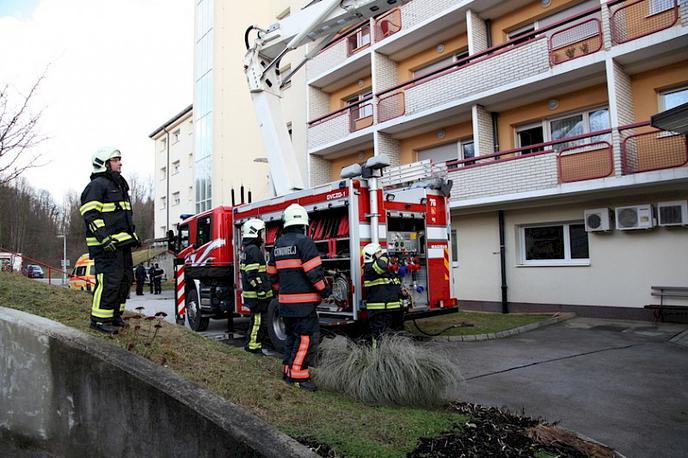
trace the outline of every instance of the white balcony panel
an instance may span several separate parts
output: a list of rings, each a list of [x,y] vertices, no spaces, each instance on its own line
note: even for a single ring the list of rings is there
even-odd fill
[[[309,127],[308,132],[308,147],[310,151],[326,144],[341,140],[350,134],[349,112],[347,111],[342,114],[336,116]]]
[[[550,70],[547,40],[539,39],[533,42],[505,52],[436,78],[421,83],[406,90],[405,95],[406,115],[410,115],[477,93],[517,81],[545,72]]]
[[[340,39],[339,41],[328,48],[322,51],[307,63],[307,79],[311,80],[344,62],[348,57],[348,44],[346,39]]]
[[[412,1],[402,6],[401,10],[402,24],[403,29],[407,29],[411,28],[427,19],[437,15],[441,12],[450,8],[462,2],[462,0],[423,0],[419,1]]]
[[[448,178],[454,182],[451,193],[451,201],[458,201],[517,193],[528,192],[557,187],[558,181],[557,159],[556,154],[544,154],[538,156],[528,157],[476,167],[456,170],[448,172]]]

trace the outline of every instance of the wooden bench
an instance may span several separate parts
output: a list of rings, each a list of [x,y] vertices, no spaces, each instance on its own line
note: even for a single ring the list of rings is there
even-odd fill
[[[664,321],[665,316],[664,312],[668,311],[679,315],[688,314],[688,303],[684,305],[664,305],[664,298],[677,298],[688,299],[688,287],[666,286],[651,286],[651,295],[656,296],[660,298],[660,304],[654,304],[646,305],[645,308],[653,310],[655,321]]]

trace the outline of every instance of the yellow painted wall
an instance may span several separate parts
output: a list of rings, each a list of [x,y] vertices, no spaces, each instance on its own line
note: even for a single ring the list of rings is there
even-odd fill
[[[343,100],[345,99],[369,89],[372,87],[371,77],[369,76],[362,79],[362,84],[358,85],[358,81],[342,88],[330,94],[330,111],[335,111],[347,105]]]
[[[631,77],[632,83],[632,89],[635,117],[635,122],[649,121],[650,117],[659,111],[659,92],[677,86],[688,83],[688,60],[646,72],[640,73]]]
[[[416,54],[403,61],[399,62],[397,69],[398,81],[405,81],[413,78],[413,71],[428,64],[445,58],[465,48],[468,46],[467,36],[465,33],[443,42],[444,50],[442,53],[437,52],[437,45]]]
[[[466,122],[435,130],[430,132],[407,138],[400,141],[401,153],[400,158],[401,164],[407,164],[417,161],[417,151],[431,147],[448,143],[472,137],[473,135],[471,122]],[[441,139],[438,138],[437,133],[440,130],[444,130],[445,136]]]
[[[499,146],[500,150],[515,148],[515,139],[514,131],[517,126],[567,113],[608,104],[608,94],[606,84],[596,86],[556,97],[559,102],[559,107],[551,111],[548,106],[549,98],[510,110],[498,113]]]
[[[372,157],[374,153],[372,149],[369,150],[344,156],[331,160],[330,170],[331,180],[334,181],[339,180],[340,178],[341,169],[355,163],[360,163]]]
[[[540,18],[548,16],[582,2],[581,0],[551,0],[550,6],[545,7],[540,0],[537,0],[505,15],[495,19],[492,22],[492,34],[493,46],[503,43],[507,41],[507,32],[534,21]]]

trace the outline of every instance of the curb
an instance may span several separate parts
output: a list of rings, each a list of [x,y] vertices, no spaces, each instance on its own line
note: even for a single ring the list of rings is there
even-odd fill
[[[527,332],[543,327],[549,326],[564,321],[574,318],[577,314],[568,312],[561,312],[553,315],[552,318],[507,330],[492,333],[472,335],[454,336],[435,336],[430,338],[431,341],[452,342],[467,342],[491,340],[508,337]]]
[[[680,333],[676,335],[669,340],[672,343],[686,347],[688,347],[688,330],[685,330]]]

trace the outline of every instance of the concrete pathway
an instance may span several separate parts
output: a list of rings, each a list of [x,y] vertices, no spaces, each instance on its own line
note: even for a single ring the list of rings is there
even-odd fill
[[[453,398],[490,406],[505,406],[515,412],[544,418],[611,446],[628,457],[671,457],[688,456],[688,348],[668,341],[686,329],[687,325],[661,324],[657,326],[643,322],[577,318],[562,323],[509,338],[479,342],[431,343],[449,350],[452,358],[461,368],[466,381],[453,394]]]

